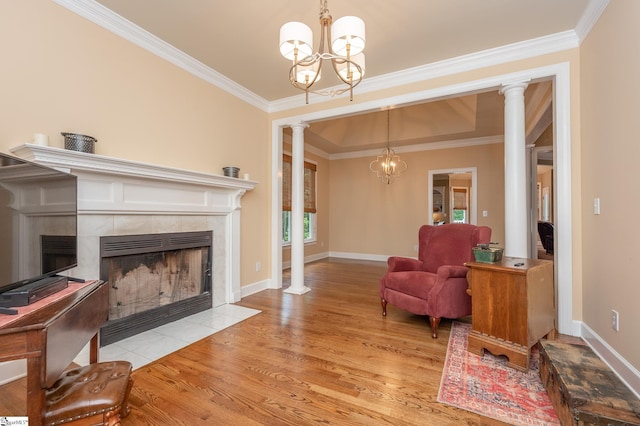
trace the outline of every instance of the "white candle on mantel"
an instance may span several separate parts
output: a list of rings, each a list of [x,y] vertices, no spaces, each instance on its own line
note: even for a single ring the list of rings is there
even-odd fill
[[[250,175],[248,173],[244,173],[243,178],[245,179],[243,180],[248,180],[250,179]]]
[[[32,136],[34,137],[33,143],[37,145],[46,146],[48,146],[48,143],[49,137],[45,134],[40,133],[36,133]]]

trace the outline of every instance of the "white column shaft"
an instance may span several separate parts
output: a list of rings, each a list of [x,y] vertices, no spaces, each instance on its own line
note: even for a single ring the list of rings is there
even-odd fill
[[[524,92],[527,87],[528,83],[516,83],[503,86],[501,92],[505,97],[505,139],[504,143],[505,177],[505,256],[528,258],[528,231],[529,233],[527,206],[527,186],[525,140],[525,115]]]
[[[311,290],[304,285],[304,130],[308,125],[304,123],[299,123],[292,126],[293,133],[292,138],[292,184],[291,189],[292,193],[291,216],[291,285],[284,292],[296,294],[303,294]]]

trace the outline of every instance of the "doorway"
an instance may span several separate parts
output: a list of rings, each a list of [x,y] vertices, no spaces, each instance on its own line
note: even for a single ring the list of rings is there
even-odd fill
[[[554,260],[554,256],[556,239],[556,229],[554,214],[555,209],[554,206],[554,178],[553,147],[547,146],[533,148],[531,156],[532,171],[530,179],[534,188],[531,199],[532,211],[531,244],[531,257],[536,258],[550,260]]]
[[[428,212],[432,212],[428,216],[427,223],[431,225],[439,225],[447,223],[464,223],[477,224],[477,167],[431,170],[428,174]]]
[[[272,233],[271,252],[272,256],[270,288],[282,288],[282,262],[280,233],[281,225],[279,210],[281,203],[281,161],[283,141],[283,129],[292,125],[309,121],[321,120],[385,108],[391,105],[401,105],[427,101],[444,97],[497,89],[507,82],[552,80],[554,85],[553,96],[553,107],[554,181],[554,219],[558,229],[555,247],[555,282],[557,283],[558,331],[565,334],[580,335],[579,327],[573,325],[572,210],[571,165],[571,126],[570,113],[571,97],[570,62],[564,62],[535,68],[473,80],[401,95],[280,118],[272,121],[272,154],[271,159],[272,203],[271,220]],[[428,196],[433,197],[432,188],[429,188]],[[426,80],[427,76],[421,75],[420,81]]]

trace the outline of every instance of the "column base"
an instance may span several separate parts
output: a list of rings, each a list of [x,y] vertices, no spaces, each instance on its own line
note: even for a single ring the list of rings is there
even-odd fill
[[[305,286],[300,287],[302,288],[295,288],[289,287],[284,290],[285,293],[300,295],[304,294],[310,291],[311,291],[311,289]]]

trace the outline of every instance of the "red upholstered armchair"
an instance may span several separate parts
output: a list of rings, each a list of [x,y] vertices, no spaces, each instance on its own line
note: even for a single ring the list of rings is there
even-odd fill
[[[467,268],[463,263],[474,260],[472,248],[480,244],[489,244],[492,230],[486,226],[478,226],[467,224],[446,224],[439,226],[423,225],[419,231],[419,245],[418,258],[390,257],[388,261],[388,269],[380,282],[380,291],[383,317],[387,315],[387,303],[417,315],[429,315],[433,338],[437,338],[437,329],[441,318],[458,318],[471,314],[471,298],[466,291],[468,287],[466,278]]]

